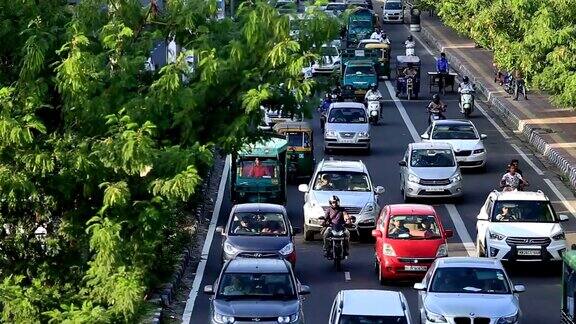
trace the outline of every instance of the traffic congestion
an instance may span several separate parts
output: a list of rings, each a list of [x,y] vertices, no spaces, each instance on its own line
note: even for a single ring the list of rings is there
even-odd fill
[[[319,323],[342,324],[432,323],[475,324],[560,323],[562,312],[574,314],[576,254],[571,251],[569,233],[574,229],[573,219],[558,193],[561,181],[551,181],[555,174],[526,149],[511,131],[502,129],[477,98],[471,76],[457,75],[443,53],[433,53],[417,34],[404,25],[405,4],[400,0],[376,1],[352,0],[327,4],[324,10],[333,16],[349,12],[340,38],[323,45],[321,59],[303,71],[304,77],[319,78],[334,77],[330,92],[318,94],[322,101],[310,120],[297,113],[286,114],[280,107],[262,107],[263,120],[260,128],[270,133],[269,139],[249,145],[229,157],[222,204],[202,281],[202,292],[194,304],[190,323]]]

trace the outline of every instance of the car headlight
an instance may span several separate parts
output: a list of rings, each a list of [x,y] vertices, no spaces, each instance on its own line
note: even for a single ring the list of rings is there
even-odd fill
[[[281,316],[277,318],[278,323],[293,323],[295,322],[299,319],[299,315],[300,314],[296,313],[289,316]]]
[[[393,248],[390,244],[383,244],[383,251],[384,255],[389,256],[396,256],[396,254]]]
[[[364,138],[368,138],[369,137],[369,133],[367,132],[359,132],[358,135],[358,137]]]
[[[420,179],[415,175],[413,174],[409,174],[408,177],[408,181],[411,182],[415,183],[419,183]]]
[[[227,242],[225,242],[224,245],[224,252],[227,254],[233,255],[237,253],[239,250],[233,245]]]
[[[450,181],[453,183],[458,182],[462,180],[461,174],[459,173],[456,174],[451,177],[450,176]]]
[[[504,240],[505,236],[501,234],[494,232],[489,232],[489,235],[490,239],[497,240]]]
[[[284,256],[286,256],[290,254],[294,251],[294,246],[292,242],[289,243],[281,249],[279,251],[280,254]]]
[[[223,324],[228,324],[235,323],[235,319],[233,316],[229,316],[223,315],[216,313],[215,312],[213,318],[216,323]]]
[[[429,322],[436,323],[447,323],[447,321],[445,317],[439,314],[436,314],[429,311],[425,311],[426,317],[426,318]]]
[[[566,240],[565,233],[563,232],[559,232],[561,233],[558,233],[552,236],[552,239],[557,241],[562,240]]]
[[[518,313],[515,313],[515,314],[507,316],[502,317],[498,319],[497,324],[514,324],[518,322],[518,317],[519,319]]]
[[[364,212],[373,212],[375,209],[374,203],[370,202],[366,204],[364,208]]]
[[[448,255],[447,245],[445,244],[441,244],[438,248],[436,255],[436,257],[447,257]]]
[[[325,133],[325,137],[328,138],[335,138],[336,136],[336,132],[334,131],[326,131]]]
[[[483,149],[477,149],[473,150],[473,154],[477,154],[484,153],[485,151],[485,149],[481,148]]]

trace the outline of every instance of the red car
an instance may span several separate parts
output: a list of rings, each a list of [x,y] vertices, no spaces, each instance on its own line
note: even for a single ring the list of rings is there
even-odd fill
[[[372,231],[372,235],[376,238],[374,267],[381,284],[390,279],[407,279],[423,277],[434,260],[448,255],[447,246],[447,238],[453,237],[453,231],[444,229],[439,216],[432,206],[416,204],[396,204],[384,206],[376,224],[376,229]]]

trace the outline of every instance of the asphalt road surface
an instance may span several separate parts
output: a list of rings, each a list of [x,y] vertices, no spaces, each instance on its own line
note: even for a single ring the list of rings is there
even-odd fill
[[[512,158],[519,158],[521,168],[531,184],[530,190],[543,190],[554,202],[557,213],[568,213],[558,197],[543,179],[549,179],[566,195],[568,190],[558,181],[558,177],[537,159],[530,152],[509,130],[504,136],[482,112],[475,110],[471,118],[480,132],[488,135],[485,144],[488,154],[487,173],[464,172],[464,198],[453,205],[451,201],[432,201],[426,202],[434,205],[441,216],[445,228],[454,229],[455,235],[449,242],[449,255],[454,256],[465,256],[473,253],[476,236],[476,216],[488,193],[496,188],[505,167]],[[420,99],[409,101],[393,101],[393,88],[395,80],[380,82],[380,90],[386,99],[381,125],[371,127],[372,151],[370,155],[357,156],[353,155],[333,156],[337,159],[362,160],[368,166],[374,185],[383,185],[387,190],[379,199],[379,205],[403,203],[399,188],[399,170],[398,163],[408,144],[414,141],[415,131],[420,135],[427,126],[425,107],[432,95],[428,90],[426,72],[434,70],[434,58],[418,41],[415,53],[422,59],[422,74]],[[372,267],[374,249],[372,241],[352,242],[350,256],[343,264],[343,272],[336,272],[331,261],[323,259],[320,241],[304,242],[302,235],[298,235],[296,241],[297,260],[296,275],[301,282],[310,286],[312,291],[303,304],[306,323],[327,323],[332,301],[338,291],[345,289],[385,289],[401,291],[406,295],[414,320],[418,319],[416,293],[412,288],[413,282],[402,282],[392,286],[380,286]],[[525,284],[527,289],[520,297],[525,323],[560,323],[561,268],[559,264],[522,263],[517,265],[506,265],[507,269],[515,284]],[[201,293],[203,286],[214,282],[221,268],[220,258],[221,240],[219,234],[215,234],[203,277],[200,293],[196,298],[190,323],[209,323],[209,297]],[[293,225],[302,228],[303,220],[303,194],[298,192],[296,184],[288,188],[288,211]],[[403,43],[409,33],[406,25],[384,25],[392,43],[392,63],[394,68],[395,56],[404,53]],[[318,115],[313,121],[315,136],[315,154],[318,162],[324,157],[322,133],[319,128]],[[457,95],[448,94],[442,98],[448,105],[447,118],[462,118],[457,108]],[[229,192],[227,186],[217,225],[223,225],[228,216],[231,206]],[[543,171],[542,176],[522,158],[514,146],[523,151],[537,169]],[[576,223],[572,215],[571,220],[564,225],[568,233],[573,232]]]

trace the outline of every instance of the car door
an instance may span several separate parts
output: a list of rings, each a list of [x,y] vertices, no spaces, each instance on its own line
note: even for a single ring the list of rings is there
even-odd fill
[[[409,154],[410,148],[408,148],[405,152],[402,161],[406,161],[406,166],[400,166],[400,177],[401,189],[404,189],[405,187],[405,179],[407,170],[409,163]]]
[[[379,260],[382,255],[383,241],[386,235],[385,225],[388,218],[389,208],[388,206],[385,206],[380,213],[376,224],[376,229],[381,231],[382,233],[382,237],[378,238],[376,238],[375,243],[375,252]]]

